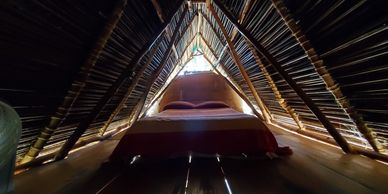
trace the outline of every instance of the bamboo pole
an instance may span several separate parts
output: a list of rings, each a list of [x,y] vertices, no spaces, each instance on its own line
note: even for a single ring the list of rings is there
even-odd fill
[[[130,86],[118,105],[114,110],[110,116],[107,121],[105,121],[103,126],[99,131],[99,135],[103,135],[113,120],[116,115],[120,112],[127,100],[131,95],[136,86],[140,80],[144,72],[148,67],[152,61],[153,57],[157,51],[159,47],[159,46],[163,39],[161,38],[159,38],[159,39],[156,44],[156,45],[151,51],[148,58],[146,63],[142,67],[136,74],[130,85]]]
[[[124,96],[124,98],[123,98],[110,116],[108,120],[104,123],[104,126],[98,131],[100,131],[100,135],[104,135],[103,134],[109,126],[113,119],[120,111],[129,97],[131,96],[133,90],[138,83],[142,75],[152,61],[153,57],[155,54],[159,46],[156,46],[154,50],[152,51],[151,52],[150,56],[146,63],[142,68],[136,75],[127,92]],[[182,32],[182,34],[186,34],[185,33],[192,24],[195,18],[195,17],[196,16],[192,17],[188,23],[188,24]],[[182,35],[177,38],[177,42],[179,42],[183,36],[184,35]],[[158,45],[160,44],[162,39],[159,39],[158,43],[156,44]],[[186,46],[183,52],[183,54],[186,50],[187,48]],[[190,44],[192,41],[191,39]],[[174,46],[175,48],[175,43]],[[136,118],[137,119],[138,115]]]
[[[354,154],[360,154],[368,157],[374,159],[386,162],[388,162],[388,155],[386,155],[376,152],[358,148],[359,147],[354,147],[353,150],[354,150]],[[306,131],[300,131],[300,134],[306,136],[311,137],[315,139],[329,144],[336,145],[337,145],[336,141],[330,138],[328,138],[325,136],[323,136],[308,130],[304,130]],[[271,124],[273,128],[274,127],[279,128],[279,130],[284,130],[278,127],[280,126],[281,127],[288,128],[292,128],[292,126],[286,124],[274,122],[278,125],[275,125]]]
[[[221,20],[215,11],[210,2],[211,1],[207,1],[207,7],[208,9],[215,19],[220,29],[221,29],[222,33],[226,40],[229,48],[232,55],[232,58],[237,66],[238,66],[239,70],[253,95],[255,99],[255,100],[259,107],[262,113],[264,118],[267,123],[271,123],[271,118],[270,114],[265,107],[265,106],[262,100],[258,94],[251,81],[247,73],[246,72],[244,67],[239,56],[236,51],[234,46]]]
[[[237,89],[228,79],[221,74],[217,68],[212,65],[212,63],[206,55],[207,54],[203,54],[204,58],[211,64],[211,66],[215,72],[223,78],[223,79],[233,91],[237,93],[240,98],[250,107],[252,111],[259,119],[264,120],[263,116],[258,112],[249,100],[247,96],[242,92]]]
[[[243,10],[240,15],[238,21],[239,23],[243,23],[244,20],[246,15],[250,10],[254,1],[252,0],[247,0],[245,3]],[[233,43],[234,42],[238,33],[238,31],[234,28],[233,27],[231,39]],[[227,45],[225,45],[222,50],[220,55],[219,59],[216,64],[218,64],[221,59],[223,56],[227,48]]]
[[[164,94],[164,91],[162,91],[155,99],[151,100],[151,101],[148,106],[147,104],[146,110],[143,112],[142,110],[142,115],[141,117],[145,116],[144,115],[144,113],[145,111],[146,112],[147,109],[152,106],[155,101],[160,97],[163,92]],[[191,45],[193,43],[196,37],[197,36],[193,36],[193,37],[185,47],[183,50],[182,55],[186,52],[190,44]],[[186,61],[183,66],[184,66],[191,60],[192,56],[192,54],[187,61],[186,59]],[[178,59],[177,63],[174,64],[174,66],[178,65],[179,60]],[[176,74],[178,75],[183,68],[182,66],[182,69]],[[163,89],[165,90],[168,86]],[[174,71],[170,72],[172,73]],[[168,77],[172,75],[170,74],[170,75]],[[176,77],[175,75],[174,79]],[[169,85],[171,83],[170,81]]]
[[[202,32],[200,35],[200,36],[205,44],[205,46],[207,46],[212,54],[217,60],[217,64],[219,64],[218,60],[219,61],[220,60],[219,57],[211,47],[209,43],[206,41],[205,37],[202,36]],[[221,64],[220,63],[221,67],[227,75],[226,76],[231,78],[232,77],[229,73],[229,72],[224,69],[226,69],[225,66],[224,66]],[[234,84],[239,88],[237,89],[241,92],[244,92],[242,88],[241,87],[240,88],[238,84],[234,83],[232,84]],[[227,46],[226,44],[225,46]]]
[[[356,125],[358,129],[364,136],[372,147],[376,152],[380,152],[384,149],[377,140],[375,135],[371,129],[366,125],[361,115],[357,113],[354,107],[351,106],[349,101],[346,96],[343,95],[341,89],[325,66],[324,67],[324,62],[317,53],[312,45],[299,26],[295,21],[285,5],[282,0],[272,0],[272,4],[277,11],[296,39],[301,47],[302,47],[311,63],[314,66],[315,70],[326,84],[326,88],[332,93],[337,102],[342,108],[346,112]]]
[[[305,126],[299,118],[299,116],[292,107],[288,105],[287,101],[282,96],[271,76],[268,72],[265,66],[262,62],[256,51],[251,44],[247,42],[247,44],[253,55],[255,59],[257,64],[263,73],[267,81],[273,92],[276,99],[282,108],[288,113],[298,126],[298,129],[302,131],[305,130]]]
[[[160,93],[152,100],[151,101],[144,111],[141,117],[144,117],[148,109],[154,105],[154,103],[158,101],[163,95],[172,82],[179,74],[184,68],[187,64],[192,58],[192,56],[190,56],[188,60],[186,60],[183,64],[181,68],[174,77]]]
[[[142,75],[152,61],[153,57],[157,50],[158,46],[157,45],[153,51],[152,50],[150,56],[146,63],[139,72],[140,73],[137,73],[126,94],[119,104],[110,116],[108,120],[105,123],[103,127],[103,128],[100,129],[100,135],[102,135],[106,130],[109,126],[113,119],[120,111],[127,100],[131,95],[133,91],[133,90],[138,83]],[[137,120],[143,108],[142,107],[137,115],[136,113],[135,119]],[[141,98],[140,103],[140,104],[144,103],[145,102],[145,98],[144,101],[143,103]],[[186,47],[183,52],[183,53],[186,51],[187,47]],[[192,42],[194,38],[193,36],[193,39],[189,42]],[[183,31],[185,32],[188,28],[185,28],[187,29]],[[158,44],[159,45],[160,41]]]
[[[223,77],[223,78],[234,91],[238,94],[240,98],[242,98],[245,103],[250,107],[255,115],[262,120],[264,120],[263,116],[259,113],[258,113],[256,109],[252,104],[242,89],[238,87],[238,85],[230,82],[234,80],[229,80],[222,75],[215,66],[214,67],[212,63],[210,60],[207,56],[206,54],[203,54],[204,57],[211,65],[214,71],[216,71],[216,73]],[[208,47],[212,54],[216,59],[218,62],[218,57],[214,51],[206,40],[202,35],[200,32],[200,35],[202,41],[203,41],[206,47]],[[226,73],[225,69],[222,64],[220,64],[221,66],[224,70]],[[226,75],[229,76],[230,78],[230,75]]]
[[[93,48],[89,53],[85,61],[82,65],[80,71],[75,79],[72,84],[65,97],[63,102],[57,109],[53,116],[50,117],[50,120],[46,126],[42,130],[38,136],[35,142],[33,142],[30,148],[21,161],[21,165],[22,164],[29,162],[35,159],[39,154],[44,147],[47,142],[51,137],[54,132],[60,125],[75,101],[86,84],[86,81],[90,74],[90,70],[94,67],[102,51],[109,39],[112,33],[120,19],[125,8],[128,0],[118,0],[112,12],[104,26]]]
[[[162,10],[158,2],[158,0],[151,0],[152,3],[154,8],[155,8],[156,11],[160,21],[163,23],[165,22],[164,15]]]
[[[214,49],[211,48],[210,44],[206,41],[205,36],[204,38],[201,32],[200,35],[200,36],[205,45],[206,46],[208,47],[212,54],[217,60],[217,61],[219,61],[219,55],[218,57],[214,50]],[[218,62],[217,63],[214,65],[219,64],[226,74],[226,77],[232,78],[232,77],[229,72],[225,70],[227,68],[222,64],[221,64]],[[243,90],[239,85],[234,82],[232,84],[236,87],[238,91],[244,93],[245,97],[246,95]],[[204,56],[206,56],[205,54]],[[210,64],[212,64],[211,62]],[[232,79],[231,81],[233,81]]]
[[[136,121],[139,110],[141,108],[140,101],[141,100],[140,98],[138,102],[135,106],[133,111],[131,111],[129,118],[128,116],[128,121],[127,121],[129,128],[131,127],[134,122],[135,121]]]
[[[131,71],[132,67],[128,66],[127,69],[122,72],[119,77],[115,82],[108,90],[103,97],[99,101],[87,118],[78,125],[77,129],[73,132],[69,138],[57,153],[54,160],[60,160],[66,157],[68,153],[77,141],[92,123],[102,109],[105,105],[114,95],[128,77]],[[157,39],[163,32],[166,26],[166,23],[159,32],[155,39],[154,37],[150,45],[147,44],[144,50],[139,51],[138,55],[134,57],[132,64],[137,64],[155,42]],[[174,41],[170,41],[169,53],[171,50],[171,45]],[[185,15],[187,11],[187,6],[185,6],[185,10],[183,15]],[[179,21],[182,23],[184,17],[181,17]],[[173,19],[171,17],[169,20]]]
[[[224,45],[222,37],[222,35],[220,35],[215,27],[215,26],[212,25],[210,18],[207,17],[206,14],[202,13],[202,11],[199,11],[199,12],[208,24],[210,27],[210,28],[216,36],[219,41],[222,45],[226,46],[227,44]]]
[[[220,57],[218,56],[217,56],[216,52],[214,50],[210,45],[209,43],[205,38],[201,32],[200,31],[199,35],[201,38],[201,39],[210,51],[214,57],[218,59]]]
[[[201,39],[204,43],[205,46],[209,49],[212,54],[217,60],[217,64],[219,64],[222,68],[227,75],[225,76],[232,78],[232,77],[229,73],[229,72],[224,69],[226,69],[224,65],[220,64],[219,63],[218,60],[219,62],[219,57],[212,48],[209,43],[205,38],[202,33],[199,33]],[[242,89],[238,84],[234,83],[233,83],[237,88],[238,91],[244,93],[245,97],[246,95]],[[206,57],[208,56],[204,55],[205,59],[206,59]],[[213,64],[209,61],[211,60],[208,60],[210,64]],[[250,100],[249,103],[251,103]],[[226,44],[225,46],[227,46]]]
[[[248,32],[245,28],[240,25],[234,17],[233,17],[219,0],[212,0],[223,13],[232,24],[237,28],[241,35],[243,35],[255,48],[275,69],[279,74],[311,110],[317,118],[327,130],[337,143],[342,149],[346,153],[351,153],[353,152],[351,147],[343,137],[336,129],[319,108],[315,104],[311,98],[302,90],[283,68],[267,50]],[[211,7],[213,6],[209,1],[208,6]]]

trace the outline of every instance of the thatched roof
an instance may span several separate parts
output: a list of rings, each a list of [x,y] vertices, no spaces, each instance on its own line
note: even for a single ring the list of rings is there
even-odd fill
[[[199,46],[205,56],[249,101],[259,111],[263,112],[263,118],[288,127],[305,134],[328,140],[333,139],[347,152],[360,152],[376,156],[385,157],[375,153],[386,154],[388,149],[388,25],[387,3],[383,1],[354,1],[244,0],[206,1],[157,0],[147,1],[141,0],[53,1],[40,0],[36,1],[4,1],[0,3],[0,28],[2,64],[0,68],[0,97],[9,102],[21,116],[23,123],[23,130],[17,154],[19,159],[25,158],[24,162],[32,160],[40,153],[54,152],[57,159],[63,159],[80,137],[85,139],[112,132],[116,126],[127,124],[145,110],[166,87],[166,80],[174,75],[190,59],[193,49]]]

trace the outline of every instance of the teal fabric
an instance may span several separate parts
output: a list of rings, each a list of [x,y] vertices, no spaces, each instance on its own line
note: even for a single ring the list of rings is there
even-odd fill
[[[19,140],[21,133],[22,126],[21,125],[21,121],[18,115],[14,109],[8,105],[0,101],[0,194],[5,194],[13,189],[13,184],[12,179],[15,163],[16,155],[16,151]]]

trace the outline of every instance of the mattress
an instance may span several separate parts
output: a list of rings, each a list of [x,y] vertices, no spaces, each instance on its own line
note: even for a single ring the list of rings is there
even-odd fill
[[[208,109],[168,109],[150,117],[146,117],[133,124],[125,134],[112,154],[111,159],[124,158],[131,157],[136,155],[155,156],[178,155],[185,155],[190,152],[198,153],[227,155],[254,154],[264,154],[269,152],[281,154],[288,153],[289,151],[284,152],[284,149],[278,147],[276,140],[273,135],[262,121],[254,116],[245,114],[234,110],[230,108],[210,108]]]

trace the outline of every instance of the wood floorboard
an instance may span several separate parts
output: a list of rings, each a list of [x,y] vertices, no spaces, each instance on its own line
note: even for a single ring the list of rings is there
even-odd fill
[[[148,160],[140,158],[140,159],[130,166],[120,174],[104,189],[99,193],[104,194],[119,194],[123,193],[150,194],[179,194],[184,193],[186,174],[188,166],[188,157],[183,157],[185,158]]]
[[[201,157],[193,157],[190,168],[188,183],[187,194],[224,194],[228,193],[224,180],[224,176],[218,163],[215,157],[209,157],[205,158]]]
[[[278,161],[262,160],[233,159],[225,159],[221,158],[221,165],[229,183],[233,193],[244,193],[248,194],[261,193],[293,193],[286,190],[288,189],[284,189],[284,184],[282,179],[279,174],[274,172],[276,168]]]
[[[16,188],[13,194],[37,193],[42,194],[56,194],[79,193],[86,194],[105,193],[132,193],[136,194],[183,193],[191,194],[208,193],[228,193],[224,178],[228,180],[232,194],[280,193],[284,194],[317,193],[367,194],[378,193],[384,194],[388,193],[388,166],[371,159],[358,155],[345,155],[340,149],[307,139],[303,137],[286,132],[273,130],[276,138],[281,146],[290,146],[294,152],[293,156],[273,160],[262,158],[227,158],[221,157],[219,164],[215,157],[209,157],[195,156],[189,165],[188,157],[164,159],[154,159],[142,158],[126,168],[100,165],[106,161],[118,141],[114,140],[108,140],[73,153],[65,160],[36,167],[15,176],[15,184]],[[190,171],[187,190],[185,187],[187,172],[190,167]]]

